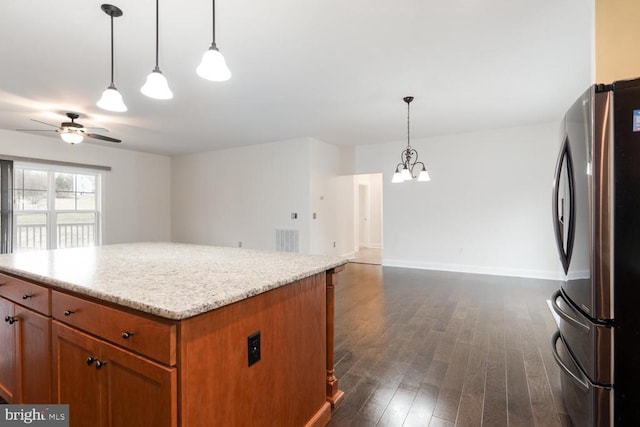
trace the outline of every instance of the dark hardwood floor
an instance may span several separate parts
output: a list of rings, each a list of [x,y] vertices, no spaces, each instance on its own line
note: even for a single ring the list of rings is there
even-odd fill
[[[559,372],[551,353],[550,339],[556,325],[545,303],[557,286],[551,281],[397,268],[352,263],[341,273],[336,291],[335,366],[341,388],[347,397],[334,411],[329,426],[571,426],[560,395]]]

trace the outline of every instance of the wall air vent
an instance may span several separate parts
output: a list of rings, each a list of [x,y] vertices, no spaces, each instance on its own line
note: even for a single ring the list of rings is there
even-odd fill
[[[295,229],[276,229],[276,251],[283,252],[288,252],[299,253],[299,230]]]

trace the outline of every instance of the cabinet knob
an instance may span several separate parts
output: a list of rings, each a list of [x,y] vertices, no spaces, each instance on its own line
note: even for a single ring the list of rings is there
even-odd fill
[[[66,316],[69,316],[75,312],[70,310],[66,310],[62,313]]]
[[[106,366],[107,362],[98,360],[96,360],[96,364],[95,365],[96,369],[101,369],[105,364]]]
[[[6,316],[4,320],[10,324],[11,325],[15,323],[18,319],[12,316]]]
[[[128,332],[123,332],[121,336],[123,337],[121,338],[127,339],[136,334],[134,332],[130,332],[126,331]]]
[[[87,365],[91,366],[90,365],[97,359],[92,358],[94,357],[89,356],[86,360]]]
[[[23,300],[25,300],[30,298],[34,295],[28,294],[24,294],[22,297]]]

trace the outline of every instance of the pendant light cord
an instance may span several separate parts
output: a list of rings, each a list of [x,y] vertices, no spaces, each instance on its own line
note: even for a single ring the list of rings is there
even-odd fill
[[[212,44],[215,48],[215,0],[212,0]]]
[[[115,86],[114,83],[114,38],[113,33],[114,35],[113,24],[113,14],[110,14],[111,20],[111,83],[110,87]]]
[[[407,102],[407,148],[408,148],[412,147],[410,145],[410,102]]]
[[[156,0],[156,59],[155,70],[159,70],[159,0]]]

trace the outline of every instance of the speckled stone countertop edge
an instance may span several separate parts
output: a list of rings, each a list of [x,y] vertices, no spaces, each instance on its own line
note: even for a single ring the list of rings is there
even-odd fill
[[[4,265],[0,265],[0,272],[44,285],[54,291],[69,291],[81,296],[87,296],[102,301],[111,303],[171,320],[181,320],[201,314],[266,292],[294,282],[341,266],[347,263],[347,259],[339,259],[332,257],[335,261],[323,263],[316,268],[306,270],[302,273],[291,276],[284,279],[266,283],[247,289],[243,289],[232,293],[223,298],[219,298],[214,300],[195,304],[185,309],[179,310],[172,310],[168,308],[146,303],[140,300],[132,299],[84,286]]]

